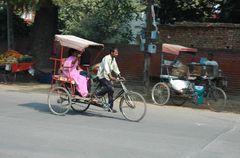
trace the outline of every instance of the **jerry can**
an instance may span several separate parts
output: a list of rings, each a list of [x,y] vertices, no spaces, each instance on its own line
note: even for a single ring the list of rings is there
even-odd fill
[[[203,104],[204,100],[204,86],[196,86],[195,84],[194,89],[194,90],[197,94],[197,104],[199,105]]]

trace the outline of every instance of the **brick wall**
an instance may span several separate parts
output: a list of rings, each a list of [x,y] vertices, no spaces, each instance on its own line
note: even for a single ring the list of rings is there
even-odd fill
[[[214,58],[219,64],[219,66],[223,73],[223,75],[227,77],[228,83],[228,93],[230,94],[239,95],[240,89],[240,51],[236,50],[221,50],[200,48],[199,51],[196,55],[195,60],[199,61],[201,56],[202,57],[207,57],[207,54],[211,52],[212,53],[214,54]],[[118,58],[117,61],[119,65],[122,74],[128,79],[135,82],[140,83],[138,82],[143,83],[143,76],[144,60],[144,56],[143,54],[139,52],[139,48],[138,46],[126,45],[117,45],[115,46],[119,48],[120,53]],[[160,71],[160,52],[151,55],[151,77],[155,77],[153,78],[159,77]],[[168,59],[172,59],[175,57],[171,56],[167,56]],[[104,56],[99,56],[98,61],[100,61],[100,59]],[[106,45],[106,51],[109,47],[109,45]],[[189,62],[191,58],[189,56],[188,60]],[[108,53],[107,51],[103,54]]]
[[[159,48],[161,45],[161,43],[169,43],[182,45],[192,47],[198,48],[199,52],[197,53],[196,60],[198,60],[202,57],[206,57],[209,52],[213,53],[216,61],[218,61],[219,65],[223,72],[223,75],[227,76],[228,82],[228,93],[235,94],[239,94],[240,90],[240,72],[239,68],[240,64],[240,24],[222,24],[200,23],[180,23],[173,26],[169,25],[163,25],[159,27],[160,33]],[[144,56],[139,50],[139,46],[125,45],[116,45],[114,46],[118,47],[121,53],[118,60],[120,69],[122,70],[123,75],[124,75],[135,81],[143,81]],[[151,55],[151,76],[158,77],[160,73],[160,57],[161,47],[157,53]],[[113,45],[106,45],[106,49]],[[168,56],[169,59],[173,59],[173,56]]]
[[[229,93],[239,94],[240,90],[240,72],[239,68],[240,64],[240,24],[206,23],[179,23],[175,25],[163,25],[159,26],[160,36],[159,43],[170,43],[182,45],[192,47],[198,48],[199,52],[197,53],[197,57],[206,57],[207,53],[211,52],[215,55],[215,60],[219,62],[220,67],[223,71],[223,74],[228,77]],[[155,76],[157,70],[153,70]]]
[[[175,25],[161,25],[159,26],[160,34],[160,41],[158,42],[169,43],[174,43],[186,46],[191,46],[199,48],[222,49],[240,49],[240,24],[230,24],[216,23],[218,24],[212,23],[178,23]]]
[[[239,70],[240,62],[240,24],[230,24],[192,23],[181,23],[173,26],[169,26],[165,25],[159,27],[160,33],[160,40],[158,45],[160,47],[161,43],[169,43],[182,45],[192,47],[198,48],[197,58],[206,57],[208,52],[212,52],[215,56],[215,60],[217,60],[222,70],[224,75],[227,76],[229,83],[229,93],[235,94],[239,95],[240,89],[240,68]],[[92,60],[95,63],[100,62],[103,56],[108,53],[110,47],[115,46],[119,48],[120,54],[117,60],[121,71],[124,76],[131,81],[139,83],[143,83],[144,54],[139,51],[139,46],[135,45],[129,45],[119,44],[115,45],[111,44],[105,44],[105,47],[103,53],[96,57],[96,53],[92,55]],[[158,77],[160,72],[160,53],[161,49],[158,49],[157,53],[151,55],[151,76],[155,76]],[[29,44],[26,40],[21,40],[15,43],[18,51],[27,52]],[[0,52],[6,51],[6,46],[5,42],[0,42]],[[169,58],[173,58],[171,55]]]
[[[128,79],[132,81],[142,82],[143,80],[143,74],[144,58],[144,54],[140,52],[139,51],[139,46],[134,45],[114,44],[105,44],[105,46],[104,50],[101,55],[98,56],[96,60],[93,54],[92,61],[95,60],[94,64],[95,63],[100,62],[102,58],[105,55],[109,53],[109,49],[112,47],[117,47],[119,51],[119,55],[117,59],[117,62],[122,75],[126,77]]]

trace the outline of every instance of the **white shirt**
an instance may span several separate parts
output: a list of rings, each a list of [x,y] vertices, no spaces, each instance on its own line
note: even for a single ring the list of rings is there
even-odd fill
[[[113,71],[114,72],[118,75],[120,74],[120,72],[117,64],[115,58],[114,58],[109,54],[110,55],[106,55],[102,60],[100,64],[99,69],[97,75],[100,78],[98,79],[107,78],[105,79],[110,80],[108,74],[109,74]]]

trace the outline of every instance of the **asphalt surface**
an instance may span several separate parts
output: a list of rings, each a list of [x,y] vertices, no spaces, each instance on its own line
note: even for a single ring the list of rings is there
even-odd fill
[[[51,86],[50,84],[43,84],[36,82],[18,82],[16,83],[0,84],[1,89],[3,90],[17,92],[23,92],[28,93],[26,92],[33,93],[31,92],[44,93],[48,93],[49,90]],[[227,95],[227,105],[224,109],[225,112],[230,112],[240,114],[240,97],[238,96]],[[152,104],[153,102],[151,98],[151,92],[147,93],[145,92],[143,86],[139,86],[135,84],[133,85],[127,83],[127,86],[129,90],[132,90],[138,92],[143,95],[148,104]],[[206,107],[202,106],[198,106],[190,103],[185,103],[185,104],[181,106],[186,107],[197,109],[203,109]]]
[[[152,158],[225,158],[239,158],[240,152],[240,115],[232,112],[224,112],[218,113],[210,111],[206,109],[198,109],[187,107],[165,106],[158,106],[147,103],[148,108],[146,116],[142,121],[137,123],[126,121],[123,117],[120,112],[115,114],[107,112],[99,108],[91,107],[86,113],[80,114],[70,111],[66,116],[57,116],[50,113],[47,103],[47,90],[50,85],[42,85],[30,84],[15,85],[0,85],[1,106],[0,115],[0,157],[7,158],[67,158],[77,158],[81,157],[86,158],[143,158],[147,157]]]

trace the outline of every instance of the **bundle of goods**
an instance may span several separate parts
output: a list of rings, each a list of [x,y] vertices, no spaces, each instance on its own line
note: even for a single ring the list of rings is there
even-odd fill
[[[219,73],[218,65],[206,65],[206,68],[204,68],[205,71],[204,72],[206,76],[211,77],[215,77],[213,78],[218,77],[219,77],[218,71]]]
[[[203,66],[199,64],[194,63],[190,63],[189,65],[188,63],[189,68],[189,72],[191,76],[202,76],[204,72],[203,71]]]
[[[180,77],[187,76],[188,72],[188,67],[180,62],[179,61],[175,63],[172,68],[171,75]]]

